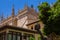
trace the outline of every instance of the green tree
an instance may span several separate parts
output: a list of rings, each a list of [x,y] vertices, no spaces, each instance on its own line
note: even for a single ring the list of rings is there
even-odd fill
[[[39,6],[38,7],[40,12],[39,17],[43,22],[45,24],[46,24],[48,17],[49,19],[50,13],[48,12],[50,9],[50,5],[47,3],[45,2],[43,3]],[[45,20],[44,21],[44,19],[45,19]]]
[[[39,7],[38,5],[39,12],[40,10],[39,19],[45,24],[44,29],[44,33],[47,35],[51,34],[53,31],[56,35],[60,35],[60,0],[58,0],[55,4],[51,6],[46,2],[42,3]]]
[[[30,37],[29,40],[35,40],[35,38],[34,37]]]

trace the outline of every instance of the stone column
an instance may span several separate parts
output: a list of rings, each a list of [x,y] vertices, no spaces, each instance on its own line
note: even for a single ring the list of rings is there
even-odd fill
[[[27,33],[27,40],[29,40],[29,35]]]
[[[27,35],[27,40],[29,40],[29,37]]]
[[[22,36],[22,40],[23,40],[23,37],[24,33],[22,33],[21,36]]]
[[[6,35],[5,40],[8,40],[8,36],[9,30],[6,30]]]
[[[22,40],[23,40],[28,40],[28,34],[24,33],[22,33]],[[25,36],[25,39],[24,38]]]
[[[35,40],[38,40],[38,34],[35,34]]]

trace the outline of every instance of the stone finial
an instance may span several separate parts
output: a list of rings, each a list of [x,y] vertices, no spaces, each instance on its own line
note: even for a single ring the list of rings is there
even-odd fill
[[[3,13],[2,13],[1,17],[1,21],[4,20]]]
[[[27,9],[28,7],[27,3],[26,5],[25,3],[24,9]]]
[[[0,17],[0,23],[1,21],[1,15]]]
[[[7,17],[8,19],[8,15],[7,13]]]
[[[33,8],[33,5],[31,5],[31,8]]]
[[[12,7],[12,17],[16,16],[15,15],[14,8],[14,4]]]

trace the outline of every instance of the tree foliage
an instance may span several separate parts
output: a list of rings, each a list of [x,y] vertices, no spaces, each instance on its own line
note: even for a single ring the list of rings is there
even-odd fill
[[[53,32],[58,35],[60,35],[60,0],[56,0],[58,1],[51,6],[52,5],[50,5],[46,2],[45,2],[38,6],[39,12],[40,10],[39,19],[45,24],[44,28],[44,32],[47,36],[48,35]]]
[[[34,37],[30,37],[29,40],[35,40],[35,38]]]

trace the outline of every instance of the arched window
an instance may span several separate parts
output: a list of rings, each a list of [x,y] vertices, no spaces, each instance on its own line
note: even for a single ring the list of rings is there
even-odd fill
[[[33,26],[31,26],[32,31],[33,30]]]
[[[36,23],[35,26],[35,30],[39,30],[40,28],[40,24]]]

